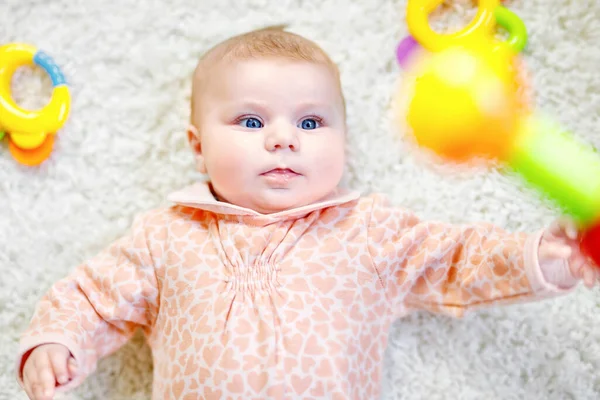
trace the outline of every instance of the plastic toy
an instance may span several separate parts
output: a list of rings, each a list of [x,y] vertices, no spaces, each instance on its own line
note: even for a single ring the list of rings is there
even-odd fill
[[[479,22],[473,22],[462,32],[445,37],[422,27],[426,14],[414,16],[414,12],[421,13],[430,11],[443,0],[408,1],[408,9],[413,11],[413,17],[408,19],[408,26],[416,42],[431,51],[420,51],[406,63],[409,85],[404,93],[407,98],[406,119],[409,129],[418,145],[430,149],[446,160],[461,162],[481,157],[501,162],[519,174],[532,186],[551,199],[579,223],[583,230],[581,249],[600,266],[600,156],[591,148],[579,142],[547,119],[535,114],[530,108],[520,107],[517,91],[516,47],[493,39],[489,25],[491,8],[496,10],[498,1],[480,0]]]
[[[502,43],[495,44],[497,50],[501,44],[507,46],[516,53],[521,52],[526,45],[527,41],[527,33],[526,28],[522,20],[515,14],[504,6],[496,6],[493,11],[493,15],[496,23],[508,32],[508,38]],[[437,33],[432,30],[427,23],[427,15],[422,14],[426,11],[422,8],[418,8],[413,5],[407,12],[407,19],[411,21],[415,34],[420,38],[421,42],[425,48],[431,51],[436,51],[439,46],[436,39],[444,36]],[[461,41],[470,40],[472,35],[479,36],[488,37],[492,31],[493,23],[488,17],[490,12],[483,13],[479,12],[476,16],[473,22],[468,26],[460,31],[450,35],[450,39],[446,39],[447,45],[460,43]],[[416,41],[411,34],[401,41],[396,50],[397,60],[401,66],[406,67],[409,57],[419,50],[424,48]],[[489,7],[494,4],[485,3]],[[439,0],[435,3],[442,3]],[[413,4],[409,2],[409,7]]]
[[[9,149],[12,155],[19,163],[29,166],[39,165],[50,155],[54,142],[54,135],[65,123],[69,114],[71,102],[70,92],[62,72],[53,60],[45,53],[28,44],[12,43],[0,47],[0,132],[0,138],[6,134],[9,139]],[[13,99],[11,93],[11,82],[13,74],[21,66],[34,63],[45,70],[51,78],[53,86],[53,92],[49,103],[40,110],[26,110],[18,106]]]

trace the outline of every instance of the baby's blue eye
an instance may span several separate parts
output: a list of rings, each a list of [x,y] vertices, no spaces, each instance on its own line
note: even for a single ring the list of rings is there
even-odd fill
[[[243,127],[254,129],[258,129],[263,127],[263,125],[258,119],[254,118],[245,118],[239,121],[240,125],[245,126]]]
[[[312,130],[316,129],[319,125],[319,122],[312,118],[309,118],[302,120],[300,124],[300,127],[305,130]]]

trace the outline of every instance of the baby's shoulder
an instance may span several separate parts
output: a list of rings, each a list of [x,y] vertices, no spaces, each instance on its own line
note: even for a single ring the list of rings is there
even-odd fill
[[[387,207],[391,205],[390,197],[384,193],[378,192],[374,192],[370,193],[362,194],[358,200],[358,205],[360,208],[372,210],[381,207]]]
[[[202,212],[202,210],[192,208],[178,205],[170,205],[168,206],[162,206],[143,211],[137,214],[135,218],[136,222],[141,223],[145,226],[162,226],[169,225],[173,223],[183,223],[190,222],[195,219],[197,220]]]
[[[394,199],[384,193],[376,192],[362,195],[357,206],[361,211],[369,214],[369,223],[373,224],[391,223],[395,224],[407,222],[413,223],[419,219],[414,211],[405,205],[398,199]]]

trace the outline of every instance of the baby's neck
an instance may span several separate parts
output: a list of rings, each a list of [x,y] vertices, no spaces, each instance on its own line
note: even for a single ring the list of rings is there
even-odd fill
[[[209,183],[209,188],[213,196],[217,201],[221,202],[230,203],[227,201],[223,198],[218,195],[214,189],[214,188],[212,184],[213,183]]]

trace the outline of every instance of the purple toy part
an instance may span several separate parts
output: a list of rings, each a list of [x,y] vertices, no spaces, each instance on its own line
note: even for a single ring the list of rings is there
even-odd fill
[[[414,52],[416,50],[420,47],[419,43],[410,35],[402,40],[398,45],[396,51],[397,60],[401,67],[406,68],[406,63],[409,58]]]

